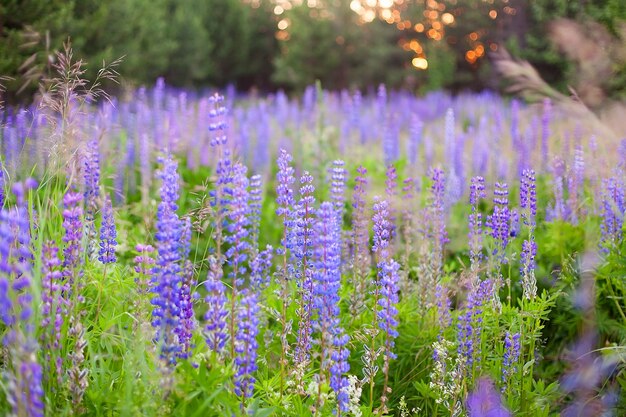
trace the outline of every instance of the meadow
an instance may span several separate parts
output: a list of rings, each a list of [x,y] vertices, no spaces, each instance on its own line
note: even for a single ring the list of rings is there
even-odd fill
[[[27,109],[4,108],[1,146],[3,206],[0,216],[0,331],[3,337],[1,414],[15,416],[492,416],[615,416],[626,415],[624,357],[626,322],[624,242],[626,143],[548,99],[532,104],[490,92],[452,96],[441,91],[422,96],[379,88],[368,93],[324,90],[318,85],[293,98],[281,92],[265,96],[186,92],[163,85],[134,90],[122,98],[93,102],[71,75]]]

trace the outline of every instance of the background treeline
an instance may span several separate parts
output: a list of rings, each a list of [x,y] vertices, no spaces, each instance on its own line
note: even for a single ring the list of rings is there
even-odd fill
[[[469,64],[464,56],[469,45],[464,40],[470,32],[479,31],[487,46],[491,42],[506,46],[515,56],[529,60],[546,80],[562,90],[579,82],[581,63],[564,53],[547,34],[550,24],[561,17],[580,22],[598,22],[596,27],[585,26],[591,35],[601,29],[620,42],[621,24],[626,18],[626,2],[619,0],[572,1],[566,0],[510,0],[505,3],[516,9],[515,15],[490,18],[489,11],[494,3],[477,0],[460,0],[445,3],[456,16],[455,23],[447,27],[443,40],[435,41],[413,31],[399,30],[396,25],[377,19],[367,24],[358,24],[359,16],[350,9],[350,1],[318,0],[324,11],[310,9],[306,4],[286,10],[279,17],[274,14],[275,2],[267,0],[5,0],[0,3],[0,74],[12,77],[7,86],[9,99],[26,99],[34,89],[24,84],[45,76],[54,54],[70,36],[76,56],[91,64],[87,77],[93,78],[100,63],[125,56],[119,69],[123,82],[133,85],[154,83],[161,76],[171,85],[190,88],[235,86],[242,91],[253,89],[267,91],[279,88],[299,90],[318,79],[328,88],[369,88],[383,82],[392,87],[405,87],[424,90],[446,88],[455,90],[494,87],[497,82],[487,58]],[[626,66],[623,60],[609,63],[611,74],[603,87],[612,96],[622,95],[626,85]],[[427,71],[417,70],[410,64],[415,52],[401,48],[403,42],[418,37],[430,65]],[[426,8],[426,1],[411,0],[401,14],[416,23]],[[288,38],[276,39],[277,23],[282,19],[289,19]]]

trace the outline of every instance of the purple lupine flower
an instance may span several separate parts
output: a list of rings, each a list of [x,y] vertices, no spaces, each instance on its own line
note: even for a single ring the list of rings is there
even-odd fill
[[[510,239],[510,225],[511,215],[508,204],[508,187],[506,183],[496,183],[494,193],[494,209],[492,215],[488,216],[487,225],[491,230],[491,235],[495,241],[496,245],[493,251],[493,255],[498,255],[502,263],[506,263],[505,251]]]
[[[500,395],[494,387],[493,382],[486,378],[480,378],[473,392],[469,393],[466,403],[468,413],[468,417],[511,417],[511,414],[502,403],[502,399]]]
[[[9,356],[7,371],[8,377],[8,401],[11,406],[13,414],[43,417],[43,405],[42,370],[36,359],[38,346],[34,336],[35,327],[32,322],[32,296],[31,292],[32,266],[30,219],[26,194],[29,188],[33,188],[33,182],[17,183],[12,188],[17,200],[17,206],[9,209],[3,208],[0,212],[0,319],[8,329],[3,340]]]
[[[276,202],[278,206],[276,212],[277,216],[282,217],[284,230],[282,246],[279,250],[279,254],[285,255],[287,250],[291,245],[291,230],[293,226],[291,213],[295,201],[293,193],[292,185],[295,181],[294,170],[290,165],[292,158],[290,154],[282,148],[277,162],[279,169],[277,176],[277,186],[276,190],[277,196]]]
[[[344,198],[345,191],[346,175],[346,171],[344,167],[345,163],[341,160],[335,160],[333,163],[333,167],[331,171],[331,200],[338,216],[338,225],[341,229],[341,225],[343,214],[345,196]]]
[[[522,218],[525,225],[534,228],[536,223],[535,219],[537,211],[536,183],[535,176],[535,171],[531,169],[525,169],[522,173],[520,188],[520,207],[522,210]]]
[[[448,289],[444,286],[440,284],[437,284],[435,290],[435,296],[437,312],[437,316],[440,330],[439,335],[441,337],[445,329],[450,325],[452,320],[451,313],[451,301],[448,295]]]
[[[58,257],[58,247],[52,242],[48,242],[43,245],[42,280],[42,315],[41,328],[43,329],[42,338],[42,347],[46,351],[45,362],[53,372],[49,372],[51,377],[55,372],[59,379],[62,375],[62,369],[56,366],[60,357],[52,361],[51,352],[56,351],[60,351],[61,341],[61,329],[63,322],[63,301],[61,295],[61,286],[62,276],[59,269],[61,262]]]
[[[281,336],[280,381],[281,393],[283,389],[283,381],[285,373],[286,357],[289,347],[288,335],[291,331],[291,326],[287,319],[288,287],[288,273],[294,267],[288,264],[288,250],[292,250],[294,245],[293,231],[294,225],[292,212],[295,200],[293,193],[292,185],[295,180],[294,175],[294,169],[290,165],[292,158],[290,154],[285,150],[281,148],[277,163],[279,169],[277,175],[276,202],[278,206],[276,212],[277,216],[282,217],[283,227],[283,235],[281,241],[281,247],[277,250],[277,254],[283,256],[283,264],[278,274],[280,287],[280,297],[282,302],[280,319],[281,325]]]
[[[259,331],[259,313],[258,296],[256,292],[246,288],[242,293],[242,298],[240,302],[238,314],[238,321],[239,325],[235,338],[235,373],[234,390],[235,394],[244,398],[251,398],[253,394],[255,379],[253,375],[257,368],[256,362],[258,345],[256,338]]]
[[[390,257],[390,251],[389,247],[391,239],[388,202],[375,197],[375,202],[373,208],[373,250],[376,254],[377,270],[377,276],[375,285],[375,318],[377,326],[383,332],[384,340],[383,371],[385,375],[385,380],[382,399],[382,407],[386,408],[387,396],[386,391],[387,387],[390,361],[396,357],[393,351],[395,340],[398,334],[397,329],[398,322],[397,315],[399,272],[400,265]]]
[[[520,272],[522,279],[523,296],[529,300],[534,298],[537,292],[535,273],[535,259],[537,252],[537,246],[534,237],[534,231],[536,224],[536,217],[537,205],[536,192],[535,171],[527,169],[523,171],[520,186],[520,205],[522,212],[523,223],[528,227],[528,236],[524,241],[522,245],[522,251],[520,255]]]
[[[431,192],[431,203],[430,208],[432,217],[431,220],[432,235],[435,241],[435,250],[438,261],[442,261],[441,257],[443,256],[444,248],[445,244],[449,241],[446,226],[446,215],[445,196],[446,192],[445,187],[445,176],[443,170],[437,168],[432,170],[431,177],[432,181]]]
[[[192,225],[190,219],[186,216],[183,226],[181,252],[181,258],[183,269],[183,278],[179,292],[180,318],[178,327],[175,331],[178,337],[178,341],[181,346],[180,358],[188,358],[191,347],[191,340],[195,327],[195,323],[193,307],[193,301],[196,295],[195,292],[196,282],[192,262],[188,260],[191,246]]]
[[[224,101],[224,97],[216,93],[208,99],[210,108],[209,113],[210,146],[215,147],[225,145],[227,141],[227,134],[226,136],[227,128],[226,117],[228,112],[225,106],[223,105]]]
[[[385,376],[385,381],[382,400],[384,409],[387,395],[386,392],[388,382],[389,370],[389,362],[397,357],[393,351],[395,346],[395,340],[398,335],[397,327],[398,325],[398,314],[397,305],[399,300],[398,296],[399,290],[399,273],[400,265],[393,259],[378,263],[378,284],[380,287],[380,296],[378,300],[377,320],[378,324],[384,335],[383,372]]]
[[[207,279],[205,282],[205,287],[208,293],[205,299],[207,309],[204,318],[206,324],[205,329],[205,339],[209,348],[220,356],[224,355],[225,346],[229,339],[229,334],[227,330],[227,322],[228,312],[227,307],[228,299],[225,294],[226,288],[221,279],[222,270],[215,259],[211,258],[209,268]]]
[[[181,347],[175,331],[180,325],[180,289],[182,284],[181,257],[181,242],[183,238],[183,224],[176,213],[179,194],[179,176],[177,172],[177,162],[168,155],[160,159],[163,168],[157,174],[161,181],[160,193],[161,201],[158,206],[155,238],[158,256],[156,265],[154,269],[153,288],[155,295],[151,301],[154,306],[152,323],[156,330],[155,340],[160,344],[160,356],[169,365],[175,364],[177,357],[181,352]]]
[[[115,247],[117,244],[117,234],[113,214],[110,198],[109,200],[108,196],[105,198],[102,215],[102,223],[100,231],[100,247],[98,260],[104,264],[115,263],[117,260],[115,253]]]
[[[361,311],[365,306],[365,297],[367,293],[368,285],[367,277],[370,267],[369,236],[369,220],[366,213],[367,207],[366,197],[367,191],[367,170],[361,166],[357,170],[358,174],[355,179],[355,183],[352,202],[352,263],[353,271],[352,280],[353,290],[351,294],[350,310],[353,317],[357,317]]]
[[[459,317],[459,321],[457,327],[457,333],[459,342],[458,349],[458,354],[465,358],[465,362],[468,366],[467,371],[470,375],[472,368],[480,368],[481,352],[482,314],[483,308],[490,296],[491,292],[492,280],[485,280],[479,282],[477,286],[471,289],[468,295],[467,302],[463,314]]]
[[[137,244],[135,248],[139,255],[134,258],[135,265],[134,270],[141,277],[136,282],[138,286],[139,294],[143,296],[147,294],[150,286],[149,277],[153,277],[153,266],[155,262],[151,254],[156,250],[151,245]]]
[[[300,178],[300,198],[295,210],[296,218],[295,228],[296,244],[293,253],[296,260],[296,264],[301,265],[301,270],[296,269],[293,273],[296,277],[299,291],[299,326],[294,361],[296,368],[305,366],[309,359],[311,328],[311,319],[313,312],[313,282],[314,266],[312,260],[314,244],[313,240],[314,234],[314,218],[315,210],[314,205],[315,201],[314,194],[313,178],[306,170]],[[342,193],[342,187],[338,186]],[[343,197],[337,195],[338,199]],[[340,207],[343,209],[343,202]]]
[[[81,194],[70,191],[64,195],[63,202],[64,209],[63,212],[63,227],[65,230],[65,234],[63,238],[65,245],[63,252],[64,257],[62,273],[68,290],[73,286],[78,272],[76,269],[81,262],[80,258],[82,253],[81,244],[83,233],[83,224],[82,219],[83,211],[80,205],[82,198]]]
[[[95,212],[98,208],[97,202],[100,192],[100,158],[97,139],[93,139],[88,142],[83,158],[84,172],[84,191],[83,195],[85,204],[85,222],[87,238],[87,252],[89,258],[95,253],[96,230],[95,221]]]
[[[84,157],[84,191],[83,195],[85,203],[86,212],[92,215],[97,208],[97,204],[96,202],[99,196],[100,178],[100,156],[99,151],[98,142],[95,138],[88,141]]]
[[[468,217],[469,234],[468,234],[470,250],[471,269],[475,272],[478,270],[480,261],[482,257],[482,237],[483,233],[482,216],[478,209],[479,200],[486,198],[484,179],[482,176],[474,176],[471,181],[469,202],[471,206],[471,212]]]
[[[506,386],[508,385],[510,377],[517,372],[517,366],[520,355],[520,333],[515,333],[513,334],[507,331],[505,337],[505,349],[502,366],[502,380]],[[505,389],[503,385],[503,393]]]
[[[317,215],[317,221],[314,228],[315,232],[315,240],[314,255],[315,265],[313,293],[313,305],[316,315],[313,328],[319,333],[321,349],[321,363],[320,372],[323,381],[329,372],[331,387],[337,394],[339,410],[347,411],[348,398],[345,392],[347,381],[345,374],[349,368],[346,349],[347,336],[340,326],[339,291],[341,283],[340,264],[341,251],[337,221],[336,210],[331,203],[325,202],[320,205]]]
[[[602,218],[601,229],[602,236],[600,245],[603,251],[607,252],[613,247],[621,243],[622,237],[622,231],[624,220],[624,216],[626,212],[626,200],[624,190],[624,186],[621,180],[616,177],[612,177],[603,180],[602,200],[601,211]]]
[[[235,338],[234,340],[236,319],[235,302],[238,296],[239,289],[243,284],[243,277],[246,276],[247,270],[245,264],[249,247],[249,210],[250,212],[248,188],[247,168],[241,164],[237,163],[233,168],[234,174],[233,178],[232,197],[230,208],[228,212],[228,219],[227,234],[225,240],[230,246],[226,252],[225,255],[231,267],[228,275],[231,280],[231,306],[229,328],[231,340],[231,357],[234,357],[235,349]]]
[[[251,259],[250,266],[250,282],[251,288],[257,291],[264,289],[270,284],[270,271],[272,266],[273,250],[272,245],[267,245],[265,249],[259,252]]]

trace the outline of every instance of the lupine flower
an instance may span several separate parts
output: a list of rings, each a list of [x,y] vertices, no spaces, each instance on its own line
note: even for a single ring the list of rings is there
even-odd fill
[[[396,306],[398,302],[399,264],[390,257],[389,242],[391,235],[389,225],[388,201],[375,199],[373,221],[374,242],[373,249],[376,255],[377,269],[377,276],[375,294],[376,323],[384,336],[383,371],[385,375],[385,383],[381,400],[383,409],[386,407],[387,395],[386,391],[388,380],[390,361],[396,357],[393,351],[395,344],[395,339],[398,335],[397,330],[398,323],[397,318],[398,311]]]
[[[344,198],[346,177],[346,171],[344,167],[345,163],[341,160],[335,160],[333,163],[333,167],[331,171],[331,198],[339,219],[338,224],[340,228],[343,214],[344,204],[345,196]]]
[[[250,287],[256,291],[266,288],[270,282],[270,271],[272,266],[273,250],[272,245],[267,245],[263,251],[259,251],[250,262]]]
[[[339,242],[336,211],[332,204],[326,201],[320,205],[315,226],[315,245],[314,256],[316,269],[314,273],[313,304],[316,315],[313,328],[319,333],[321,350],[321,376],[323,381],[326,374],[330,373],[331,388],[337,393],[338,405],[341,411],[347,411],[349,397],[344,392],[348,386],[345,374],[349,368],[346,349],[347,337],[340,326],[339,313],[339,290],[341,282],[340,265],[341,248]]]
[[[84,191],[83,195],[87,214],[91,214],[93,219],[94,212],[97,208],[97,204],[96,202],[99,195],[100,179],[100,159],[98,143],[96,139],[94,138],[87,143],[86,151],[84,157]]]
[[[69,191],[64,195],[63,202],[64,209],[63,212],[63,227],[65,230],[65,234],[63,238],[65,245],[63,252],[64,256],[62,273],[66,282],[69,287],[73,287],[77,272],[76,270],[80,262],[83,227],[82,217],[83,211],[80,205],[82,198],[81,194]]]
[[[238,297],[239,288],[243,285],[243,277],[246,276],[247,270],[245,264],[249,247],[249,243],[248,239],[249,233],[249,209],[248,180],[246,176],[247,168],[239,163],[234,166],[234,172],[231,204],[228,213],[228,219],[227,234],[225,240],[230,246],[225,254],[231,268],[229,272],[229,278],[231,278],[231,306],[229,328],[231,338],[235,336],[236,311],[234,311],[235,304],[234,300]],[[231,356],[234,356],[235,342],[232,338],[233,342],[231,346]]]
[[[468,413],[468,417],[511,417],[511,414],[502,403],[502,400],[499,394],[495,389],[493,385],[493,382],[486,378],[482,378],[478,382],[474,391],[470,393],[467,399],[466,405]]]
[[[278,206],[275,214],[283,219],[283,234],[281,242],[281,247],[277,250],[277,254],[283,256],[283,265],[279,272],[280,296],[282,303],[281,314],[280,318],[281,324],[281,357],[280,362],[281,370],[280,374],[281,378],[281,393],[283,386],[284,371],[286,364],[286,356],[289,349],[289,342],[287,338],[291,331],[290,324],[287,320],[288,286],[288,275],[289,271],[292,267],[288,264],[288,250],[292,250],[293,246],[293,229],[294,225],[292,212],[295,201],[293,193],[292,185],[295,180],[294,175],[294,170],[290,164],[292,159],[290,154],[285,150],[281,148],[277,163],[279,169],[277,175],[276,202]]]
[[[8,375],[8,401],[12,409],[13,414],[43,417],[43,405],[42,370],[36,359],[38,347],[33,335],[31,282],[32,276],[32,257],[30,237],[30,221],[26,198],[26,192],[36,184],[30,181],[24,184],[18,183],[11,188],[17,199],[17,206],[8,209],[4,208],[0,211],[0,319],[8,328],[3,341],[10,359],[6,370]]]
[[[180,319],[178,328],[175,331],[177,335],[181,349],[180,358],[187,358],[191,347],[191,340],[195,326],[195,318],[193,308],[193,301],[196,295],[195,292],[196,282],[194,274],[193,265],[188,259],[190,251],[191,241],[191,222],[188,217],[184,219],[183,230],[183,236],[181,248],[181,257],[183,268],[182,272],[183,278],[180,289]]]
[[[443,170],[437,168],[432,170],[431,179],[432,179],[431,194],[431,202],[430,209],[432,218],[430,219],[432,223],[431,227],[435,243],[435,255],[438,262],[442,262],[443,253],[445,244],[449,241],[446,227],[445,188],[445,178]]]
[[[228,299],[225,294],[226,288],[221,279],[222,270],[215,259],[211,258],[209,268],[207,279],[205,282],[205,287],[208,293],[205,299],[207,310],[204,317],[205,325],[205,339],[209,348],[220,356],[224,354],[224,350],[229,338],[229,334],[227,330],[227,322],[228,312],[227,307]]]
[[[294,170],[290,165],[292,158],[284,149],[281,149],[278,161],[279,170],[277,174],[277,197],[276,202],[278,206],[276,211],[276,215],[283,218],[284,232],[282,246],[279,253],[284,255],[291,244],[291,240],[290,231],[293,226],[291,218],[291,211],[295,201],[293,194],[292,184],[295,182],[294,174]]]
[[[154,249],[151,245],[137,244],[135,248],[139,255],[134,258],[135,267],[134,270],[141,277],[136,282],[138,286],[139,292],[142,295],[147,294],[150,283],[146,278],[153,276],[153,266],[155,261],[151,255],[154,251]]]
[[[522,217],[524,221],[524,224],[530,227],[535,227],[535,218],[537,210],[536,188],[535,175],[535,171],[531,169],[525,169],[522,173],[520,188],[520,207],[522,210]]]
[[[624,220],[624,216],[626,212],[626,199],[624,193],[624,187],[622,182],[616,177],[612,177],[603,181],[602,201],[601,210],[602,219],[601,228],[602,235],[601,242],[602,251],[608,252],[611,247],[620,243],[622,238],[622,231]]]
[[[502,366],[502,379],[505,384],[508,384],[510,377],[517,372],[517,364],[519,360],[520,352],[520,334],[518,333],[513,334],[507,331],[505,337],[505,349]]]
[[[468,236],[470,245],[470,258],[472,271],[477,271],[482,255],[482,235],[483,231],[482,224],[482,215],[478,210],[478,204],[480,199],[486,198],[484,178],[480,176],[474,176],[471,181],[469,202],[471,206],[471,212],[468,217],[469,232]]]
[[[80,320],[80,305],[84,300],[81,291],[83,286],[81,266],[83,262],[81,258],[82,250],[83,224],[82,217],[83,213],[80,203],[83,195],[68,190],[63,199],[64,208],[63,213],[65,234],[63,238],[65,243],[64,252],[64,258],[62,266],[64,300],[69,314],[69,326],[68,333],[75,342],[68,356],[69,366],[67,372],[69,379],[69,390],[73,406],[79,408],[88,385],[87,370],[84,366],[85,357],[84,352],[87,343],[84,338],[84,328]],[[57,363],[59,369],[63,363]]]
[[[102,223],[100,231],[100,250],[98,259],[104,264],[115,263],[117,259],[115,253],[115,247],[117,244],[116,238],[117,234],[112,209],[111,202],[107,195],[104,203],[102,217]]]
[[[352,201],[352,265],[354,269],[352,284],[354,289],[351,293],[351,297],[350,310],[353,317],[357,317],[360,312],[364,307],[365,297],[368,285],[366,277],[370,267],[369,238],[369,221],[366,212],[366,190],[368,181],[366,177],[367,171],[364,167],[360,166],[357,170],[358,174],[355,179],[355,183]]]
[[[297,370],[301,373],[309,359],[312,311],[313,305],[313,281],[314,267],[312,258],[314,246],[314,230],[315,201],[314,194],[313,178],[306,170],[300,178],[300,198],[296,207],[295,237],[296,243],[293,253],[297,264],[302,266],[294,271],[299,289],[299,306],[298,310],[299,326],[294,361]],[[295,378],[301,382],[300,374]],[[341,211],[343,208],[343,203],[341,203]]]
[[[506,262],[505,251],[510,239],[510,218],[511,214],[508,205],[508,188],[506,183],[496,183],[494,193],[494,207],[493,214],[488,217],[487,221],[487,225],[491,230],[491,235],[496,243],[496,247],[494,248],[493,255],[498,255],[501,262]]]
[[[463,314],[459,317],[459,321],[457,327],[457,333],[459,342],[458,349],[458,354],[465,358],[465,362],[469,368],[467,369],[468,375],[473,367],[480,368],[481,352],[482,314],[484,306],[489,298],[491,292],[492,280],[485,280],[479,282],[477,287],[470,289]]]
[[[161,180],[160,194],[161,200],[158,207],[155,237],[158,255],[156,265],[154,269],[153,290],[155,295],[151,302],[155,307],[153,311],[153,325],[156,329],[155,338],[160,345],[161,358],[169,365],[175,364],[177,356],[181,353],[181,346],[174,330],[180,327],[180,301],[182,280],[181,261],[181,243],[183,236],[183,224],[176,213],[179,194],[179,177],[177,171],[177,163],[169,156],[160,159],[162,170],[158,172],[158,176]]]
[[[42,340],[42,346],[46,353],[46,363],[51,371],[53,368],[59,380],[62,376],[61,358],[58,354],[54,361],[51,359],[51,352],[60,352],[61,342],[61,329],[63,322],[63,318],[64,302],[61,296],[62,278],[61,272],[59,269],[61,262],[58,257],[58,247],[52,242],[47,242],[43,247],[42,278],[42,317],[41,328],[43,329]]]
[[[256,361],[258,345],[256,338],[259,331],[259,315],[258,296],[256,292],[247,289],[243,291],[238,313],[238,321],[239,325],[235,338],[235,374],[234,391],[236,395],[246,398],[252,398],[255,380],[253,374],[257,368]]]
[[[528,237],[524,241],[522,245],[522,251],[520,255],[520,272],[522,279],[523,294],[526,299],[533,299],[537,292],[535,273],[535,259],[537,252],[537,246],[534,237],[534,229],[536,225],[536,212],[537,210],[535,174],[534,170],[524,170],[522,174],[520,189],[520,203],[523,221],[528,229]]]

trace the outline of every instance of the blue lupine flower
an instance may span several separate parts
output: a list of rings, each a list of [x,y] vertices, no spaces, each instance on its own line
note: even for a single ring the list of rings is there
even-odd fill
[[[211,259],[207,279],[205,282],[205,287],[208,293],[205,299],[207,309],[204,318],[206,324],[205,329],[205,339],[209,348],[220,356],[224,354],[225,346],[229,339],[229,335],[227,329],[227,323],[228,311],[227,309],[228,299],[225,294],[226,288],[221,279],[222,270],[217,264],[216,260]]]
[[[238,321],[239,325],[235,338],[235,394],[247,398],[252,398],[255,380],[253,374],[257,368],[256,362],[258,345],[256,338],[259,331],[259,313],[258,296],[256,292],[247,289],[242,292],[242,298],[240,302],[238,314]]]
[[[507,384],[511,376],[517,372],[517,365],[520,354],[520,334],[518,333],[513,334],[507,331],[505,337],[505,349],[502,366],[502,379],[505,384]]]
[[[508,203],[508,187],[506,183],[496,183],[494,193],[494,209],[492,215],[488,216],[487,225],[491,230],[491,235],[496,242],[496,246],[494,249],[493,255],[499,255],[501,261],[506,263],[505,251],[511,237],[510,234],[510,224],[511,218]]]
[[[463,314],[459,317],[459,321],[457,327],[458,331],[457,333],[459,342],[458,349],[458,354],[464,357],[468,367],[467,372],[470,373],[473,366],[480,367],[481,350],[482,316],[482,309],[490,297],[492,289],[492,280],[485,280],[480,282],[477,286],[471,289],[468,295],[467,302]]]
[[[468,236],[469,240],[471,267],[474,272],[478,269],[478,265],[482,257],[482,237],[483,233],[482,224],[482,215],[478,210],[478,204],[480,199],[486,198],[484,179],[482,176],[474,176],[471,181],[469,202],[471,206],[471,212],[468,218],[469,232]]]
[[[602,236],[600,245],[603,251],[607,252],[615,245],[619,244],[622,239],[622,231],[624,220],[624,216],[626,212],[626,201],[623,184],[621,180],[615,177],[611,177],[603,180],[603,185],[601,209],[602,222],[601,227]]]
[[[349,368],[346,349],[347,337],[340,326],[339,291],[341,283],[340,264],[341,248],[339,242],[336,211],[331,203],[325,202],[320,205],[315,226],[315,243],[314,256],[316,269],[314,273],[313,304],[316,315],[314,327],[320,334],[322,350],[321,355],[321,370],[322,376],[329,371],[331,375],[331,388],[337,392],[338,406],[343,411],[347,411],[348,403],[348,396],[344,393],[348,383],[345,374]]]
[[[105,264],[116,262],[115,247],[117,244],[117,234],[113,214],[110,198],[109,200],[108,195],[105,199],[102,216],[102,223],[100,231],[100,250],[98,259]]]
[[[181,311],[180,301],[182,280],[181,261],[181,242],[183,238],[183,224],[176,213],[179,194],[179,177],[177,171],[177,163],[169,155],[159,159],[163,168],[157,174],[161,181],[160,193],[161,201],[158,206],[155,238],[158,255],[154,271],[154,280],[153,289],[155,296],[151,301],[155,307],[153,311],[153,325],[156,329],[155,339],[159,342],[161,357],[169,364],[174,364],[178,355],[183,353],[175,330],[179,328]]]

